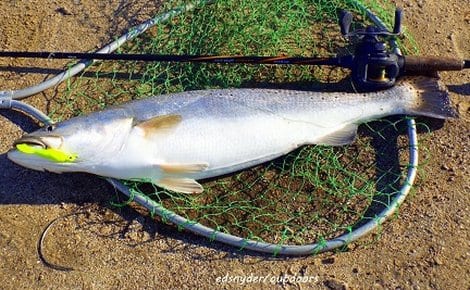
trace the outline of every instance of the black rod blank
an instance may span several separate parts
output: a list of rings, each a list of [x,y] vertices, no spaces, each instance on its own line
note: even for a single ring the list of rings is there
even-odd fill
[[[234,63],[257,64],[283,64],[306,65],[323,65],[342,66],[339,58],[296,57],[278,56],[221,56],[211,55],[207,56],[197,55],[181,55],[137,54],[118,54],[96,53],[57,52],[38,52],[16,51],[0,51],[0,57],[25,58],[61,59],[85,59],[108,60],[140,61],[151,62],[193,62],[216,63]]]

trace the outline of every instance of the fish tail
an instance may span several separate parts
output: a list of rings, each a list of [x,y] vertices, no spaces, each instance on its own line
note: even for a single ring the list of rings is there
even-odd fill
[[[406,78],[401,81],[403,86],[407,86],[415,96],[414,100],[411,104],[409,110],[411,114],[436,118],[440,119],[457,118],[459,114],[452,108],[448,91],[442,86],[437,78],[423,77],[414,77],[412,78]]]

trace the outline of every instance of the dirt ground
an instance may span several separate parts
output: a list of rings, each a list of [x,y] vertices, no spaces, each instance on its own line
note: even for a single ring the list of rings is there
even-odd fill
[[[33,126],[27,119],[10,112],[0,112],[0,275],[0,289],[73,288],[99,289],[116,288],[241,288],[239,283],[217,283],[217,277],[244,275],[278,277],[286,274],[311,277],[309,282],[275,284],[277,288],[330,289],[470,289],[469,209],[470,205],[469,163],[470,119],[470,75],[469,71],[442,73],[443,82],[448,85],[454,105],[460,113],[460,119],[446,122],[442,128],[433,132],[428,146],[430,159],[422,168],[427,178],[418,181],[415,193],[406,200],[397,218],[385,224],[380,239],[370,245],[355,247],[347,252],[322,254],[315,257],[275,259],[237,250],[153,221],[131,206],[118,210],[109,207],[109,200],[115,196],[115,190],[101,179],[83,174],[57,175],[30,171],[14,165],[5,156],[13,141]],[[128,28],[150,17],[159,6],[159,1],[123,1],[119,0],[99,1],[86,0],[22,1],[0,1],[0,50],[29,50],[86,51],[100,48]],[[423,55],[470,57],[470,2],[459,0],[440,1],[434,0],[400,0],[397,4],[405,9],[405,26],[415,37]],[[67,62],[40,60],[0,59],[0,90],[19,89],[38,83]],[[62,219],[51,231],[45,242],[45,255],[52,262],[75,267],[74,271],[59,271],[44,266],[38,259],[36,248],[41,232],[48,223],[58,217],[76,211],[83,213]],[[54,91],[46,91],[27,100],[42,109],[46,109],[48,100],[54,97]],[[252,288],[273,288],[272,283],[266,282],[245,284]]]

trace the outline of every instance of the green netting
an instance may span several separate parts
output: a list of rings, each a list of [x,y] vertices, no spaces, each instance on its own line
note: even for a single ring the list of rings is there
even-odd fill
[[[203,182],[205,190],[201,195],[187,195],[168,192],[149,184],[125,182],[133,192],[144,193],[164,207],[194,222],[200,223],[218,231],[253,240],[279,244],[295,244],[299,245],[331,239],[374,218],[381,208],[388,207],[402,185],[408,165],[408,145],[406,139],[406,121],[392,118],[371,123],[361,127],[358,138],[353,145],[341,147],[307,146],[277,160],[231,176]],[[348,52],[347,44],[340,35],[337,23],[337,8],[344,8],[355,11],[357,22],[367,23],[365,16],[358,10],[353,1],[305,1],[301,0],[253,1],[219,1],[194,12],[173,18],[168,24],[155,27],[123,48],[123,52],[170,54],[209,54],[250,55],[329,56]],[[301,89],[320,89],[331,83],[330,87],[337,89],[351,89],[349,82],[343,81],[347,72],[337,68],[298,66],[150,63],[122,63],[116,62],[92,67],[79,78],[69,81],[64,95],[56,102],[53,117],[59,119],[101,109],[112,104],[165,93],[199,89],[237,87],[283,87]],[[387,21],[395,8],[380,2],[374,2],[375,11]],[[174,7],[180,1],[170,1],[163,9]],[[415,49],[412,43],[408,49]]]

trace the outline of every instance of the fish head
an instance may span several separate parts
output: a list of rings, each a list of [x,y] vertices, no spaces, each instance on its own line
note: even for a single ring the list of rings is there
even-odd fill
[[[132,125],[132,119],[125,119],[105,122],[101,122],[84,118],[77,118],[52,125],[45,126],[36,131],[25,135],[14,142],[14,148],[8,152],[8,158],[12,161],[27,168],[42,171],[47,171],[59,173],[64,172],[81,171],[105,158],[110,158],[115,149],[121,147],[124,141],[124,137]]]

